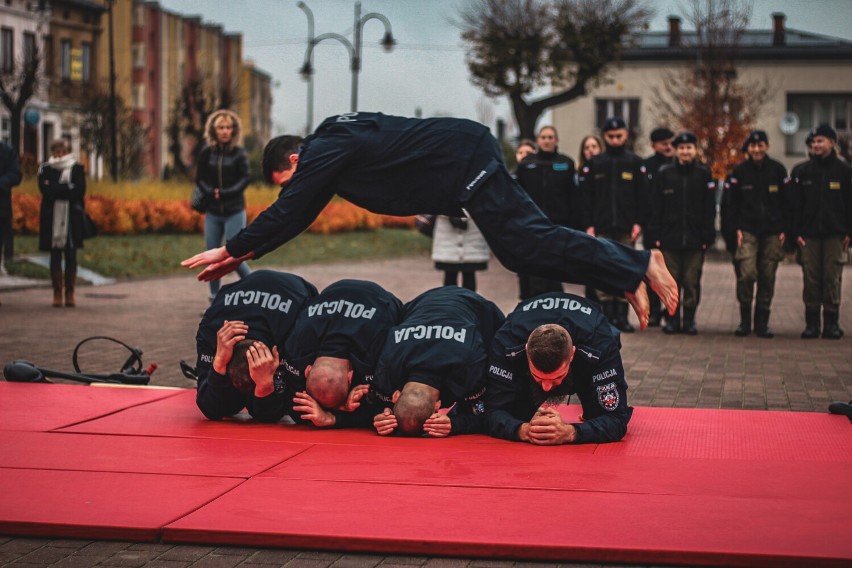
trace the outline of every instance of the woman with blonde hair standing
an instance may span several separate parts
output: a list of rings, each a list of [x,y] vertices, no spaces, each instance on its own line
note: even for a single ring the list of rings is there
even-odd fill
[[[214,249],[237,234],[246,224],[246,209],[244,193],[249,181],[249,170],[247,154],[241,144],[241,122],[235,113],[225,108],[212,113],[207,121],[205,130],[207,145],[200,153],[197,163],[196,183],[206,197],[204,234],[207,249]],[[219,279],[210,281],[210,302],[214,299],[219,290],[221,283]],[[243,262],[236,270],[241,279],[252,272]]]

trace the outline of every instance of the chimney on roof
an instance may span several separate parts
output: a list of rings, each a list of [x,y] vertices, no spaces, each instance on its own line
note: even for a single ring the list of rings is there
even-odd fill
[[[669,28],[669,41],[668,43],[669,47],[681,47],[681,30],[680,26],[681,20],[678,16],[668,16]]]
[[[784,13],[777,12],[772,14],[773,22],[773,46],[782,46],[786,44],[786,34],[784,22],[786,17]]]

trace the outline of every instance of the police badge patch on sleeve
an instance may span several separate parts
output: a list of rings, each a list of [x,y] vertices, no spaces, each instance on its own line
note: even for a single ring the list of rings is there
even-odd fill
[[[619,394],[615,383],[613,382],[605,385],[596,387],[598,400],[601,407],[608,411],[614,411],[618,407],[620,400]]]

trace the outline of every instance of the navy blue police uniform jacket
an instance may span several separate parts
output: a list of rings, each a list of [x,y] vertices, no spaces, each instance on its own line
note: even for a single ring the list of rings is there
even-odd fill
[[[405,305],[401,323],[390,330],[380,357],[373,385],[376,395],[386,406],[390,406],[393,393],[409,381],[423,383],[439,390],[442,408],[450,408],[451,435],[485,432],[484,394],[489,345],[496,331],[504,320],[504,316],[497,306],[476,293],[463,288],[448,286],[427,291]]]
[[[464,209],[479,227],[496,257],[510,270],[560,281],[583,283],[614,294],[635,290],[644,277],[650,257],[648,251],[638,251],[553,224],[506,171],[501,148],[486,126],[468,120],[453,118],[415,119],[360,112],[329,117],[302,143],[297,167],[275,202],[225,245],[231,257],[242,257],[252,252],[255,259],[296,237],[309,226],[336,194],[370,211],[390,215],[440,214],[455,217],[465,216]]]
[[[285,343],[282,355],[282,372],[285,382],[285,392],[290,396],[305,389],[305,369],[321,356],[349,359],[353,371],[351,387],[372,383],[379,356],[390,328],[399,322],[403,307],[401,301],[382,287],[372,282],[348,279],[333,283],[303,306]],[[381,412],[381,406],[376,411],[376,403],[368,394],[353,413],[330,409],[336,420],[335,427],[369,427],[375,414]],[[294,420],[301,421],[299,417],[293,416]]]
[[[620,351],[620,334],[605,318],[596,303],[569,293],[547,293],[522,302],[508,315],[504,324],[496,333],[491,347],[486,392],[487,423],[490,435],[504,439],[518,441],[518,430],[522,424],[530,421],[540,405],[549,399],[577,394],[582,405],[584,421],[574,424],[577,430],[576,443],[598,443],[618,441],[625,435],[633,410],[627,403],[627,387]],[[572,337],[576,351],[567,376],[559,386],[545,393],[532,377],[529,371],[525,346],[531,331],[544,324],[556,324],[565,328]]]
[[[282,389],[279,373],[275,376],[276,392],[266,397],[255,397],[252,393],[244,394],[233,387],[229,378],[216,372],[212,367],[217,345],[217,333],[227,319],[243,321],[248,327],[246,338],[262,342],[270,348],[277,345],[280,355],[284,346],[284,342],[305,302],[318,294],[314,286],[296,275],[268,270],[259,270],[233,283],[223,286],[202,318],[196,335],[197,353],[196,367],[198,378],[196,403],[206,418],[217,420],[237,414],[245,407],[254,419],[264,422],[277,422],[292,408],[292,400],[287,400]]]

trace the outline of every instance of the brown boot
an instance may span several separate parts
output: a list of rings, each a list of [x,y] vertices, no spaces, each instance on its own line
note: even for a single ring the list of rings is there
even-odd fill
[[[75,307],[75,299],[74,294],[76,278],[76,271],[66,271],[65,276],[65,307]]]
[[[51,271],[51,278],[53,289],[53,301],[52,303],[53,307],[62,307],[63,303],[62,293],[63,295],[63,274],[61,270],[59,271]]]

